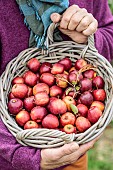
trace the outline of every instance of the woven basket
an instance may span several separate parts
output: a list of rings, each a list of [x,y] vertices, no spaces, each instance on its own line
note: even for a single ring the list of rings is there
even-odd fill
[[[113,118],[113,69],[111,65],[103,56],[99,54],[94,46],[94,37],[90,36],[88,39],[88,44],[84,45],[78,44],[72,41],[53,42],[53,33],[56,26],[55,24],[51,24],[48,30],[47,37],[48,50],[41,50],[37,48],[30,48],[23,51],[15,58],[11,61],[10,61],[0,79],[0,94],[1,98],[0,103],[0,110],[1,118],[4,123],[9,130],[15,137],[19,143],[25,146],[32,146],[38,148],[48,148],[61,146],[66,143],[68,143],[75,140],[78,144],[82,144],[92,140],[103,132],[103,131]],[[27,70],[26,63],[29,59],[35,57],[41,62],[48,61],[46,62],[55,63],[60,59],[65,57],[69,57],[73,63],[79,58],[83,58],[97,68],[97,73],[104,78],[105,82],[105,88],[107,96],[105,103],[105,109],[103,114],[98,121],[87,130],[83,133],[75,134],[67,134],[58,130],[53,130],[43,128],[22,130],[22,128],[18,126],[14,118],[9,114],[7,106],[8,98],[8,94],[12,88],[11,83],[12,79],[18,75],[21,75]]]

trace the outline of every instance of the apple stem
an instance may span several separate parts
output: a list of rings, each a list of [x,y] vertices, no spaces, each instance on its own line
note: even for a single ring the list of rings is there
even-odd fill
[[[81,73],[91,69],[96,69],[96,67],[94,67],[94,66],[90,64],[87,64],[81,68],[78,72],[78,74],[82,74]]]
[[[76,94],[81,94],[78,90],[77,92],[75,88],[74,91],[74,93],[73,98],[74,98]]]
[[[75,86],[67,80],[65,81],[73,87]]]
[[[96,83],[96,87],[98,91],[98,85]]]
[[[66,82],[72,86],[73,88],[74,86],[74,85],[68,81],[68,80],[63,77],[59,77],[58,75],[54,77],[57,78],[57,77],[61,80]]]
[[[62,116],[59,114],[58,117],[59,118]]]
[[[57,98],[59,99],[60,97],[58,94]]]
[[[74,99],[76,94],[76,93],[74,93],[73,96]]]

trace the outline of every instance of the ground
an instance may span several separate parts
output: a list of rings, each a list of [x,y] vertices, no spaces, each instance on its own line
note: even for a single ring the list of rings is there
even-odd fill
[[[95,145],[93,149],[91,149],[88,153],[89,160],[88,167],[89,167],[88,170],[113,170],[113,121],[112,121],[109,126],[105,129],[103,134],[101,138],[99,140]]]

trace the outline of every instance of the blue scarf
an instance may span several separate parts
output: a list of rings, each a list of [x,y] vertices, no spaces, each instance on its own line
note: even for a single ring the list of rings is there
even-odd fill
[[[29,46],[30,47],[39,47],[43,48],[46,37],[48,27],[51,23],[50,15],[55,12],[60,13],[62,13],[67,7],[68,9],[69,1],[67,0],[16,0],[18,4],[21,11],[25,18],[25,23],[30,31]]]

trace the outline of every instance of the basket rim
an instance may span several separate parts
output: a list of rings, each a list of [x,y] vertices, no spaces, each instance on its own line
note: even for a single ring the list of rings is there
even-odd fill
[[[31,129],[29,130],[25,130],[21,129],[20,131],[20,126],[19,128],[18,126],[14,133],[10,128],[15,129],[11,126],[15,126],[16,125],[12,125],[13,121],[11,123],[8,115],[8,120],[5,118],[4,113],[5,112],[7,112],[6,102],[5,101],[5,97],[4,97],[2,99],[1,97],[0,105],[1,117],[4,123],[10,131],[16,138],[18,142],[26,146],[28,143],[31,147],[32,146],[40,148],[46,148],[59,146],[74,140],[76,140],[77,143],[82,144],[80,143],[85,143],[93,139],[101,133],[105,128],[111,120],[113,111],[113,97],[111,97],[109,107],[107,108],[110,113],[105,119],[105,120],[108,119],[107,123],[104,126],[102,125],[99,127],[100,131],[97,129],[96,131],[95,129],[100,123],[102,118],[99,119],[97,123],[91,126],[91,128],[90,128],[83,133],[77,134],[64,134],[64,132],[61,132],[60,135],[62,136],[62,140],[58,143],[54,141],[56,143],[47,142],[50,144],[39,145],[33,144],[26,140],[25,139],[24,137],[28,135],[31,131]],[[24,57],[29,56],[30,58],[33,53],[34,56],[40,55],[40,59],[43,55],[44,57],[47,56],[49,54],[51,58],[55,58],[51,54],[55,52],[52,52],[54,46],[56,47],[57,45],[62,47],[61,45],[55,42],[49,47],[49,53],[43,51],[37,48],[29,48],[22,51],[17,57],[10,61],[10,62],[7,66],[5,71],[3,73],[0,78],[0,93],[3,97],[4,96],[4,91],[2,90],[7,89],[7,85],[5,85],[7,79],[9,74],[10,74],[8,69],[12,69],[16,62],[16,67],[18,63],[18,60],[22,61],[21,60],[24,55]],[[86,53],[85,51],[85,58],[91,54],[98,58],[101,65],[102,62],[108,72],[109,76],[108,79],[112,80],[113,78],[113,69],[111,65],[107,59],[106,59],[96,51],[96,52],[93,51],[89,49],[87,49]],[[80,55],[84,48],[84,44],[83,47],[81,50],[77,50],[77,51],[80,56],[80,57],[84,57]],[[37,136],[39,129],[34,129],[36,130],[32,130]],[[23,134],[19,133],[21,132],[19,131],[26,132],[23,137],[22,138]],[[53,132],[53,128],[52,131],[48,129],[48,133],[52,133]],[[85,136],[87,137],[85,138],[84,136],[87,132],[89,134]],[[68,42],[63,41],[63,45]],[[27,61],[26,57],[22,62],[25,61]],[[70,44],[74,42],[70,41],[69,40]],[[113,88],[113,82],[111,81],[112,84],[111,84]],[[113,96],[113,89],[111,89],[112,93]],[[55,129],[55,136],[57,132]],[[64,135],[66,139],[64,141]],[[46,57],[47,60],[47,58],[51,59],[49,57]],[[59,138],[55,139],[58,140],[59,140]],[[14,74],[14,72],[11,73]],[[3,107],[4,105],[5,107],[5,108]],[[94,134],[93,131],[93,129],[94,130]],[[81,49],[81,44],[80,47]],[[93,132],[93,136],[92,135]]]

